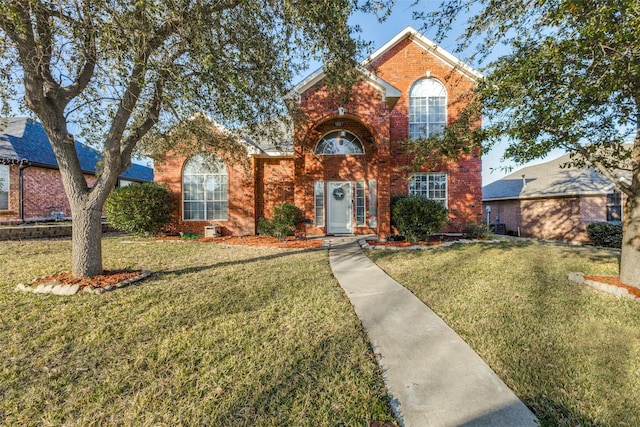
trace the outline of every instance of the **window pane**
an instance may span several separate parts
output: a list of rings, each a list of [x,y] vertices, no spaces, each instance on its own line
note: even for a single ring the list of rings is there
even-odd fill
[[[409,134],[411,138],[417,138],[428,137],[437,133],[441,132],[446,124],[446,91],[443,85],[437,80],[431,78],[427,78],[418,81],[412,87],[410,92],[409,109]]]
[[[8,210],[9,179],[9,165],[0,165],[0,210]]]
[[[324,226],[324,181],[316,181],[314,185],[314,189],[315,195],[314,197],[315,201],[315,225],[319,227]]]
[[[185,220],[224,220],[228,218],[228,194],[227,173],[225,165],[213,156],[208,154],[194,155],[186,164],[183,173],[183,198],[184,202],[183,215]]]
[[[357,181],[356,184],[356,225],[361,226],[366,225],[365,218],[366,218],[365,205],[365,188],[364,181]]]
[[[333,131],[323,137],[316,146],[315,151],[316,154],[328,155],[335,154],[364,154],[364,149],[362,143],[354,134],[346,131]]]

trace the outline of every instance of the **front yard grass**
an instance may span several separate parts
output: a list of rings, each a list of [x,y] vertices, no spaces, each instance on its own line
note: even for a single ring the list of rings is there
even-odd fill
[[[458,245],[445,249],[422,251],[367,251],[368,256],[399,282],[407,287],[436,312],[469,343],[527,405],[531,407],[545,426],[640,426],[640,303],[615,297],[569,281],[568,272],[579,271],[589,274],[617,274],[617,255],[605,250],[529,242],[506,242],[499,244]]]
[[[0,249],[0,425],[50,425],[83,426],[121,425],[298,426],[367,426],[371,420],[393,420],[384,386],[364,333],[349,302],[331,273],[326,250],[303,251],[145,240],[127,243],[127,238],[110,237],[103,240],[104,266],[111,269],[150,269],[155,273],[138,285],[99,295],[80,293],[70,298],[13,291],[18,283],[70,269],[70,240],[1,242]]]

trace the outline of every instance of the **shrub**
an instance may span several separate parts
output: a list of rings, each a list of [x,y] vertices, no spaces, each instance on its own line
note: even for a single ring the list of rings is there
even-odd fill
[[[153,183],[144,183],[118,188],[111,193],[106,200],[104,208],[108,222],[116,229],[138,235],[145,236],[156,235],[169,222],[171,211],[171,194],[166,186]]]
[[[464,233],[467,237],[471,239],[485,239],[493,237],[493,233],[492,229],[489,225],[478,223],[468,223],[464,229]]]
[[[257,230],[259,235],[273,236],[273,225],[270,221],[265,218],[260,218],[259,217]]]
[[[621,248],[622,244],[622,224],[618,221],[613,221],[609,222],[599,222],[588,224],[586,228],[590,239],[594,245],[599,246],[617,248]]]
[[[392,210],[392,222],[401,234],[405,236],[409,241],[414,242],[421,240],[425,240],[428,236],[439,230],[444,226],[448,219],[448,214],[447,209],[438,202],[422,196],[413,195],[400,198],[394,203]]]
[[[273,221],[269,221],[264,218],[260,218],[258,225],[258,233],[261,234],[273,236],[279,240],[283,240],[288,236],[294,234],[297,226],[302,220],[302,214],[299,208],[290,203],[284,203],[275,207],[273,213]]]

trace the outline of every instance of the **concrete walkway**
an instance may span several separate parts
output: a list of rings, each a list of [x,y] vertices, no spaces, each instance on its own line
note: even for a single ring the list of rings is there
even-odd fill
[[[412,293],[392,279],[366,257],[353,237],[331,238],[330,263],[334,274],[350,299],[368,335],[383,371],[384,380],[391,396],[394,413],[403,427],[478,426],[507,427],[538,426],[536,418],[491,369],[460,337]]]

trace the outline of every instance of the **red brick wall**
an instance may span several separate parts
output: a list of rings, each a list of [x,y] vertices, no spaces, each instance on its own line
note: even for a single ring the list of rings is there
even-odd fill
[[[64,189],[60,172],[56,169],[49,169],[37,167],[28,167],[23,170],[23,200],[24,216],[25,220],[45,218],[51,218],[51,212],[56,211],[63,212],[63,216],[67,217],[71,217],[71,209]],[[92,186],[96,179],[95,175],[85,175],[85,179],[89,186]]]
[[[499,215],[501,223],[505,223],[507,231],[517,235],[518,227],[522,237],[528,237],[552,240],[558,240],[581,243],[590,241],[586,230],[586,225],[593,222],[606,221],[606,196],[575,196],[553,198],[521,200],[495,201],[484,203],[491,206],[491,222],[495,221],[495,216]]]
[[[293,158],[257,158],[255,163],[256,167],[254,170],[255,181],[256,215],[256,219],[263,217],[272,220],[273,209],[280,204],[285,203],[294,203],[294,163]]]
[[[189,220],[185,222],[182,218],[182,169],[187,158],[183,156],[168,156],[164,162],[155,162],[154,178],[156,182],[167,184],[172,194],[174,208],[171,223],[167,230],[170,233],[184,232],[203,235],[204,227],[215,224],[220,226],[222,235],[252,235],[256,232],[254,192],[254,185],[253,172],[239,165],[226,165],[228,176],[228,206],[229,212],[227,220],[196,221]]]
[[[392,143],[392,163],[395,167],[391,172],[391,195],[406,195],[408,191],[408,181],[412,172],[444,172],[448,174],[448,193],[449,223],[444,231],[461,231],[468,222],[482,222],[482,205],[481,158],[477,156],[463,156],[456,161],[423,165],[417,168],[413,167],[411,158],[406,156],[402,142],[408,138],[409,121],[408,117],[410,88],[417,81],[428,76],[438,80],[445,86],[447,93],[447,121],[452,124],[463,107],[467,105],[469,95],[474,86],[473,81],[459,73],[453,71],[451,67],[436,57],[430,54],[409,39],[405,39],[376,60],[373,64],[379,76],[400,90],[402,94],[395,107],[390,114],[390,136]]]
[[[377,224],[375,228],[362,227],[355,229],[357,233],[375,233],[384,238],[391,232],[389,204],[392,194],[407,194],[407,180],[411,172],[447,172],[450,220],[445,231],[459,231],[468,222],[482,221],[481,190],[481,161],[479,156],[463,156],[460,160],[425,165],[407,170],[412,160],[404,155],[400,142],[408,137],[408,119],[409,89],[415,82],[429,73],[444,84],[448,93],[448,122],[454,121],[464,104],[461,100],[469,93],[474,83],[411,41],[406,39],[377,59],[373,65],[379,76],[402,92],[402,96],[391,112],[380,91],[364,81],[357,82],[352,89],[352,99],[347,103],[329,93],[321,82],[300,95],[300,108],[305,118],[295,129],[293,159],[254,159],[252,175],[233,168],[229,169],[229,185],[230,217],[227,223],[218,221],[226,233],[241,234],[255,232],[255,221],[262,216],[269,217],[274,206],[282,201],[293,201],[303,212],[305,218],[314,221],[314,181],[319,180],[362,181],[377,180]],[[200,232],[205,223],[181,221],[181,172],[184,159],[176,157],[156,166],[156,181],[168,183],[174,195],[176,207],[173,230]],[[365,155],[338,155],[318,156],[314,154],[315,145],[324,134],[333,130],[347,130],[358,136],[364,146]],[[306,231],[311,234],[325,233],[324,227],[309,226]],[[293,185],[293,197],[289,190]],[[338,114],[342,106],[344,113]]]
[[[295,149],[296,181],[295,196],[296,203],[303,211],[306,219],[314,221],[314,181],[354,181],[376,179],[378,204],[377,209],[377,228],[358,227],[353,230],[358,234],[376,233],[383,237],[389,234],[389,209],[390,193],[388,176],[389,154],[389,133],[387,105],[383,99],[381,93],[365,82],[358,82],[353,89],[353,97],[351,102],[344,104],[334,97],[322,86],[310,89],[302,95],[300,107],[306,114],[309,122],[296,132]],[[357,136],[363,144],[364,154],[348,155],[318,155],[314,153],[316,144],[324,134],[335,130],[346,130]],[[325,227],[313,227],[307,229],[308,234],[325,234]],[[344,114],[339,116],[338,107],[344,107]]]
[[[390,112],[380,92],[362,81],[353,90],[354,95],[350,103],[343,105],[329,95],[325,88],[319,85],[302,94],[300,107],[307,114],[308,125],[299,131],[296,140],[296,203],[308,213],[313,209],[313,180],[339,180],[378,179],[378,230],[361,229],[355,232],[376,232],[383,237],[390,232],[390,219],[389,204],[391,196],[408,194],[408,180],[412,172],[446,172],[448,176],[448,204],[450,220],[444,231],[461,231],[467,222],[482,222],[481,181],[481,160],[479,156],[463,156],[458,160],[416,167],[405,153],[402,141],[408,138],[409,121],[408,116],[409,94],[411,86],[429,73],[430,77],[438,79],[446,88],[448,97],[447,118],[449,123],[454,121],[467,100],[474,83],[411,41],[406,39],[377,59],[372,65],[380,77],[401,91],[402,95]],[[312,149],[321,136],[328,131],[336,129],[335,121],[345,122],[345,126],[339,127],[354,132],[365,144],[365,156],[312,156]],[[345,107],[345,116],[336,116],[340,106]],[[325,232],[321,228],[309,232]]]

